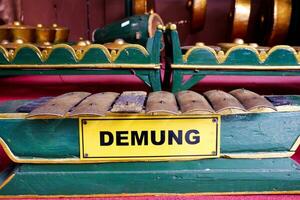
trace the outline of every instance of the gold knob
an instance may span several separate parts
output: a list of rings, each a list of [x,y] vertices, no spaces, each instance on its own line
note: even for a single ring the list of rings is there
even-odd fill
[[[205,46],[205,43],[201,42],[197,42],[196,45],[197,46]]]
[[[234,38],[234,43],[240,45],[244,44],[244,40],[240,38],[236,38],[235,40]]]
[[[21,22],[17,21],[15,21],[14,20],[13,25],[18,26],[22,25],[21,24]]]

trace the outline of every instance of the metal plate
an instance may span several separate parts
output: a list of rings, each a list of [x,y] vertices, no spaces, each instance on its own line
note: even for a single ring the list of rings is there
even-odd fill
[[[80,156],[82,160],[91,160],[107,162],[118,161],[146,161],[169,160],[188,160],[210,158],[214,158],[219,156],[220,148],[220,117],[216,115],[202,116],[183,116],[179,117],[173,116],[130,117],[80,118],[80,145],[81,147]]]

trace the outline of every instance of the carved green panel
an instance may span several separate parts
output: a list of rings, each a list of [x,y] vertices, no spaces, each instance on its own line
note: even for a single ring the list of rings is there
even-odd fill
[[[245,48],[238,48],[229,52],[229,53],[224,63],[221,64],[228,65],[260,65],[259,59],[258,56],[255,51]]]
[[[198,48],[200,49],[195,49],[192,51],[191,52],[187,58],[187,64],[191,64],[208,65],[214,65],[218,64],[216,57],[214,53],[206,49],[202,49]]]
[[[280,65],[284,66],[293,65],[298,65],[297,59],[295,55],[295,51],[294,50],[286,49],[281,49],[279,48],[270,53],[270,54],[264,63],[266,65]]]
[[[105,63],[110,63],[109,59],[102,49],[96,47],[94,48],[89,48],[85,53],[83,57],[79,62],[79,63],[84,64],[88,64]]]
[[[75,53],[76,52],[72,51],[72,48],[58,47],[59,48],[54,48],[51,52],[48,58],[45,62],[45,64],[76,64],[76,60]]]
[[[42,64],[41,55],[41,53],[36,49],[29,47],[25,47],[27,46],[20,48],[17,52],[16,50],[16,54],[13,60],[12,59],[12,64],[34,64],[34,65],[38,64]]]
[[[120,51],[118,56],[117,54],[116,60],[113,62],[118,63],[122,63],[139,64],[150,64],[150,57],[148,53],[145,49],[143,49],[144,51],[141,50],[141,48],[129,47],[126,48],[121,50]]]

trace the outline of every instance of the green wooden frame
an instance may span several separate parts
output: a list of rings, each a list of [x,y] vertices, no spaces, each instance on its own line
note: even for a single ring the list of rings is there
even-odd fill
[[[164,85],[171,88],[172,92],[176,93],[182,90],[187,90],[196,84],[206,76],[209,75],[219,75],[264,76],[299,76],[300,74],[299,54],[292,48],[288,46],[277,46],[272,48],[268,53],[264,52],[258,52],[255,48],[244,45],[237,46],[230,49],[224,54],[219,52],[219,54],[207,46],[201,45],[195,46],[188,51],[183,55],[181,50],[179,38],[177,31],[174,25],[170,25],[166,30],[165,36],[167,61]],[[182,80],[185,75],[190,75],[192,76],[185,81]]]
[[[127,194],[131,195],[150,194],[173,194],[206,193],[210,194],[223,193],[300,193],[300,177],[299,164],[290,159],[300,142],[300,112],[283,112],[221,115],[221,158],[190,161],[164,162],[99,163],[86,163],[79,160],[80,153],[79,146],[79,120],[75,118],[53,119],[26,119],[21,113],[15,113],[15,108],[27,102],[28,101],[10,101],[0,104],[0,143],[14,163],[0,173],[0,196],[6,197],[19,195],[38,196],[66,196]],[[289,101],[295,106],[300,105],[300,96],[284,96]]]
[[[95,74],[102,75],[122,75],[122,74],[126,75],[130,74],[135,75],[149,86],[154,91],[161,91],[160,60],[160,53],[162,30],[158,29],[157,30],[153,38],[148,38],[146,48],[140,45],[134,44],[126,45],[114,54],[109,52],[107,48],[102,45],[94,44],[89,46],[81,52],[76,51],[74,48],[66,44],[62,44],[54,45],[51,51],[47,55],[45,52],[41,52],[36,46],[29,44],[22,45],[15,51],[15,55],[12,57],[6,49],[0,46],[0,76],[15,75],[91,75]]]

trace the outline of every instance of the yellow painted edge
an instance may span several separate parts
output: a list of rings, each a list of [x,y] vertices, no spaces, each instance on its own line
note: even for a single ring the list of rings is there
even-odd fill
[[[222,159],[223,158],[236,159],[256,159],[273,158],[288,158],[292,156],[295,152],[258,152],[256,153],[231,153],[221,154]]]
[[[125,193],[117,194],[99,194],[79,195],[10,195],[4,196],[6,195],[1,195],[0,198],[69,198],[92,197],[129,197],[154,196],[152,197],[159,196],[207,196],[214,195],[212,196],[232,195],[236,196],[241,195],[271,195],[280,195],[289,194],[287,195],[296,194],[294,195],[300,194],[300,190],[297,190],[293,191],[278,191],[248,192],[218,192],[214,193],[214,192],[193,193],[133,193],[129,194]]]
[[[294,151],[295,152],[300,145],[300,136],[299,136],[293,145],[291,149],[291,151]]]
[[[0,120],[3,119],[25,119],[28,113],[0,113]]]
[[[36,64],[31,65],[25,64],[27,65],[20,65],[22,64],[16,65],[11,64],[5,65],[0,65],[0,69],[11,69],[15,68],[22,69],[63,69],[70,68],[81,69],[85,68],[96,69],[115,69],[113,68],[122,69],[138,69],[142,68],[149,69],[160,69],[160,64],[121,64],[123,63],[118,64],[114,63],[96,64],[83,64],[77,63],[79,64],[51,64],[53,65],[48,64],[34,65]]]
[[[78,119],[79,127],[78,133],[79,135],[79,142],[80,156],[80,160],[82,160],[84,156],[83,154],[84,146],[83,148],[83,144],[82,140],[83,142],[82,131],[82,127],[81,118]]]
[[[173,64],[172,63],[171,68],[176,69],[181,69],[208,70],[216,70],[214,69],[223,70],[252,70],[256,71],[267,70],[265,71],[276,70],[280,71],[283,70],[300,70],[300,66],[259,66],[241,65],[197,65],[179,64]]]
[[[14,178],[15,174],[16,173],[13,173],[11,174],[2,182],[0,186],[0,190],[6,185]]]

